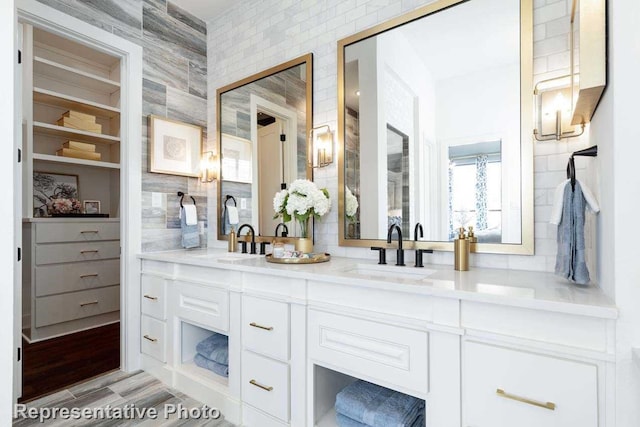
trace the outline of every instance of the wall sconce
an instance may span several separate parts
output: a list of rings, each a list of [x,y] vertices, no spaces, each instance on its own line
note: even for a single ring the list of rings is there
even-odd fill
[[[213,151],[207,151],[202,153],[200,169],[201,171],[201,182],[206,183],[211,182],[217,178],[215,156]]]
[[[567,75],[558,78],[540,81],[535,86],[534,93],[536,100],[536,123],[534,133],[536,140],[541,141],[555,140],[559,141],[564,138],[577,137],[584,133],[585,123],[580,124],[578,129],[571,124],[575,105],[574,96],[574,91],[576,86],[575,77],[571,75]]]
[[[328,125],[322,125],[324,126],[315,127],[311,129],[309,136],[313,159],[312,160],[312,168],[321,168],[330,165],[333,161],[333,154],[334,142],[333,133]],[[318,132],[318,130],[327,128],[324,132]]]

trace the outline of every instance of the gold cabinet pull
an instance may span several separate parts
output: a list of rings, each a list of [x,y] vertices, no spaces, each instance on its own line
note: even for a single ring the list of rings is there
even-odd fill
[[[98,301],[96,300],[94,301],[82,303],[80,303],[80,306],[83,307],[85,306],[98,304]]]
[[[85,279],[83,278],[93,277],[97,277],[100,275],[97,273],[94,273],[90,274],[85,274],[80,276],[80,278]]]
[[[98,250],[84,250],[79,252],[82,254],[93,253],[97,253],[100,251]]]
[[[144,297],[145,298],[150,300],[157,301],[158,299],[158,297],[155,297],[145,294]]]
[[[157,340],[156,338],[152,338],[147,335],[143,335],[145,336],[143,337],[149,341],[154,342],[154,343],[158,341]]]
[[[272,331],[274,328],[271,326],[263,326],[258,324],[254,322],[251,322],[249,325],[253,327],[258,328],[269,331]]]
[[[542,402],[515,395],[506,392],[499,388],[495,391],[497,395],[504,398],[513,400],[527,404],[539,407],[550,410],[555,410],[557,404],[550,402]]]
[[[96,230],[84,230],[80,232],[81,234],[90,233],[96,234],[100,231]]]
[[[270,392],[271,391],[273,390],[273,387],[269,386],[265,386],[261,384],[260,384],[255,380],[253,379],[249,381],[249,383],[257,387]]]

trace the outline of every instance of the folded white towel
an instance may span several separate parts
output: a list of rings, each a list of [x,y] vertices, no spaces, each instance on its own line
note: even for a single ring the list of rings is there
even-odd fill
[[[198,220],[197,217],[197,212],[196,205],[184,205],[180,212],[180,215],[185,215],[186,226],[187,225],[197,225]]]
[[[230,225],[237,225],[239,222],[239,215],[237,207],[233,206],[227,206],[228,221]]]
[[[565,186],[571,182],[567,179],[558,185],[555,191],[550,223],[555,225],[559,224],[562,217],[563,207],[563,198]],[[591,191],[581,180],[577,180],[580,184],[587,205],[594,213],[598,213],[600,209],[595,197]]]

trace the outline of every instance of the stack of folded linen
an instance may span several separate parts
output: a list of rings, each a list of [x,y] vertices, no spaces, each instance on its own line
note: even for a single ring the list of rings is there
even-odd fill
[[[337,424],[341,427],[425,427],[425,404],[423,400],[395,391],[362,380],[358,380],[345,388],[337,394],[335,407]]]
[[[194,358],[194,363],[200,367],[211,371],[221,376],[228,377],[228,337],[225,335],[214,333],[214,334],[200,342],[196,346],[197,355]]]

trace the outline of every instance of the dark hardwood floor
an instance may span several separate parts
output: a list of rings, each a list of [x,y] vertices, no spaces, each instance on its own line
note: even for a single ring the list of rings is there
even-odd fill
[[[113,324],[35,343],[29,344],[23,338],[23,390],[21,402],[65,388],[70,385],[120,367],[120,322]]]

